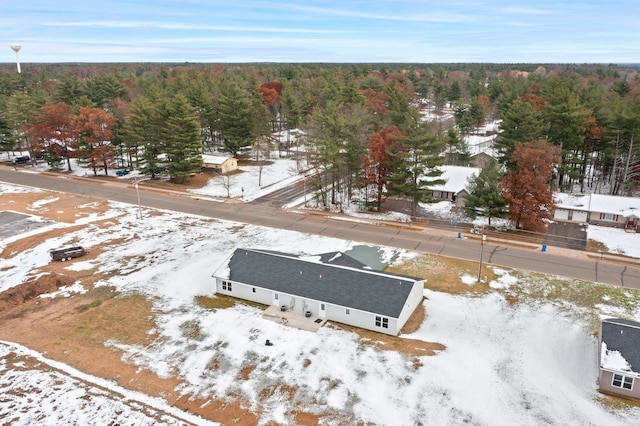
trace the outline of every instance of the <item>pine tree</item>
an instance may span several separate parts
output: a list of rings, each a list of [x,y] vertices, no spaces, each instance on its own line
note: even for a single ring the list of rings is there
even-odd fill
[[[550,143],[559,147],[562,159],[562,165],[559,170],[558,183],[558,188],[569,187],[570,181],[580,178],[574,169],[579,169],[582,159],[576,153],[581,149],[585,136],[587,123],[588,111],[582,104],[577,94],[565,86],[558,86],[552,85],[550,99],[543,109],[544,118],[548,125],[547,138]]]
[[[466,198],[464,210],[467,215],[474,219],[479,216],[488,218],[489,225],[492,218],[501,218],[506,216],[507,212],[506,202],[502,196],[502,189],[500,186],[500,182],[503,177],[503,174],[497,161],[493,160],[487,163],[477,176],[472,176],[469,180],[467,187],[469,194]]]
[[[541,112],[531,103],[516,99],[508,106],[502,116],[502,120],[500,124],[500,133],[495,142],[494,147],[498,152],[498,160],[509,168],[514,168],[511,159],[516,144],[538,140],[543,137],[545,127],[542,118]]]
[[[428,189],[430,186],[444,184],[444,180],[439,178],[442,172],[438,167],[443,163],[440,154],[444,145],[432,131],[429,124],[424,122],[416,122],[410,129],[407,135],[397,139],[401,146],[399,151],[391,155],[391,165],[394,172],[389,178],[388,192],[392,195],[400,195],[408,197],[411,201],[411,215],[415,216],[419,203],[435,201],[431,198],[432,191]]]
[[[167,158],[167,170],[171,177],[181,183],[185,182],[187,178],[200,171],[202,166],[200,127],[196,113],[183,95],[179,95],[172,98],[168,106],[169,115],[162,128],[162,133],[164,136],[164,145]]]
[[[159,113],[157,106],[152,103],[150,99],[145,96],[138,96],[132,103],[130,113],[125,122],[122,129],[122,137],[129,154],[129,162],[135,157],[135,165],[139,167],[141,172],[152,179],[164,171],[164,166],[158,157],[163,153],[163,142],[161,136],[161,124],[157,118]]]
[[[219,128],[221,132],[223,140],[223,149],[236,157],[241,148],[251,145],[254,138],[254,128],[253,103],[248,94],[239,88],[237,84],[230,84],[221,94],[218,102],[215,107],[217,111],[217,117],[219,121]]]

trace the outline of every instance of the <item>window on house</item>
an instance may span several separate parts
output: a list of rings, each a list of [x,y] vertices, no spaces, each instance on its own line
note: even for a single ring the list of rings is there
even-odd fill
[[[604,213],[602,219],[609,221],[616,221],[617,219],[617,215],[608,213]]]
[[[634,378],[628,376],[624,376],[620,374],[614,374],[612,382],[612,386],[613,386],[629,390],[632,390]]]
[[[274,294],[274,299],[277,300],[279,299],[277,298],[279,298],[277,293]]]
[[[380,317],[381,316],[376,316],[375,319],[375,325],[379,327],[386,328],[388,328],[388,318]]]
[[[346,315],[350,315],[350,309],[347,308],[346,311]]]
[[[222,281],[222,288],[223,290],[232,291],[232,283],[227,281]]]

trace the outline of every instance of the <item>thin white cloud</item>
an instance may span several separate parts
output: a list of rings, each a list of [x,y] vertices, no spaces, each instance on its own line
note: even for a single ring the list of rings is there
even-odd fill
[[[357,11],[341,9],[335,9],[301,5],[295,4],[277,3],[275,7],[281,7],[289,11],[293,10],[306,13],[355,18],[362,19],[370,19],[392,21],[419,22],[450,23],[476,22],[479,19],[474,15],[470,14],[443,12],[434,11],[433,13],[418,13],[402,15],[394,14],[374,13],[363,11]]]
[[[278,27],[229,26],[189,24],[165,22],[145,21],[96,21],[70,22],[55,21],[42,24],[45,26],[59,27],[118,28],[151,28],[175,30],[199,31],[255,32],[278,33],[295,33],[318,34],[334,34],[349,33],[354,31],[348,30],[324,29],[290,28]]]
[[[509,7],[502,9],[503,12],[511,14],[526,15],[549,15],[555,13],[552,11],[538,8],[516,7]]]

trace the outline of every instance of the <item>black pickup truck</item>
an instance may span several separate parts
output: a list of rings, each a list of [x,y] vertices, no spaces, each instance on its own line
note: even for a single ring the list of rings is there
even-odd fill
[[[52,260],[59,261],[64,261],[68,260],[85,255],[87,253],[85,249],[79,245],[75,247],[63,248],[62,249],[52,250],[49,252],[51,256]]]

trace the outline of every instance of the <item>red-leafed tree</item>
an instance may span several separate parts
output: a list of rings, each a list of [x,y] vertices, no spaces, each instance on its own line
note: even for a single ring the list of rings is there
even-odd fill
[[[108,174],[109,164],[113,163],[115,156],[115,149],[111,142],[114,136],[113,129],[117,122],[113,115],[101,108],[96,108],[84,107],[80,109],[78,116],[74,118],[73,123],[79,137],[78,143],[80,156],[94,172],[97,176],[97,167],[103,167],[106,176]]]
[[[283,89],[283,85],[277,82],[273,81],[262,84],[259,88],[259,90],[262,96],[264,105],[267,107],[271,115],[272,131],[280,130],[278,125],[280,108],[282,104],[281,94]]]
[[[512,161],[515,165],[515,170],[509,170],[501,183],[504,198],[508,205],[509,217],[515,224],[517,228],[535,228],[543,224],[545,220],[551,217],[554,206],[553,196],[550,185],[553,173],[554,167],[558,165],[561,159],[558,147],[550,145],[544,140],[516,144],[512,157]]]
[[[388,182],[388,178],[393,172],[393,158],[391,154],[398,151],[403,148],[396,140],[405,135],[394,126],[381,128],[381,130],[372,134],[369,139],[367,148],[368,154],[363,160],[363,168],[366,187],[373,187],[375,191],[376,203],[377,211],[380,211],[383,200],[383,193]]]
[[[34,124],[27,129],[32,146],[33,152],[37,155],[43,155],[50,166],[55,167],[59,167],[63,159],[66,158],[68,170],[71,171],[70,157],[74,152],[77,146],[77,136],[73,126],[73,112],[71,106],[63,102],[45,105],[40,108],[40,114],[34,119]]]
[[[387,113],[389,104],[391,97],[387,94],[383,92],[377,92],[370,88],[366,88],[362,93],[366,100],[367,106],[375,113],[383,114]]]

